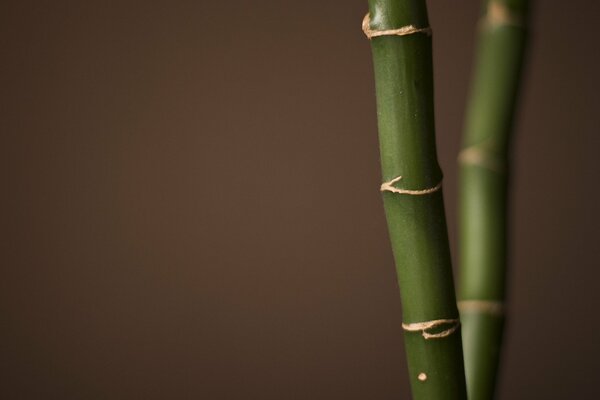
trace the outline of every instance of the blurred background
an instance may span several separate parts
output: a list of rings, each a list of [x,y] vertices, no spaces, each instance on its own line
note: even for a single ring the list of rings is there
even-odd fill
[[[410,399],[403,347],[399,295],[379,190],[380,178],[371,49],[359,26],[368,6],[365,0],[307,1],[9,1],[0,2],[2,234],[0,260],[0,399]],[[510,312],[499,394],[501,399],[598,398],[600,275],[598,161],[600,114],[599,2],[546,0],[536,2],[524,88],[517,124],[512,205]],[[428,1],[434,36],[437,139],[452,246],[456,260],[456,162],[480,5],[478,0]]]

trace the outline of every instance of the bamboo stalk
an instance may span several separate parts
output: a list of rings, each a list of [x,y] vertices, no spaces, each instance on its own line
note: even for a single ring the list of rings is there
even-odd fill
[[[370,20],[366,19],[363,28],[371,40],[375,78],[382,173],[384,183],[382,187],[384,206],[399,282],[405,332],[404,337],[413,398],[417,400],[444,400],[466,399],[466,393],[461,342],[441,186],[442,174],[437,161],[434,126],[432,52],[432,46],[425,0],[369,0]]]
[[[460,223],[461,275],[459,296],[468,393],[470,400],[488,400],[494,397],[503,332],[507,250],[507,208],[509,152],[513,118],[521,74],[526,37],[525,24],[528,12],[528,0],[485,0],[486,13],[480,24],[474,79],[467,109],[463,148],[459,156],[460,168]]]

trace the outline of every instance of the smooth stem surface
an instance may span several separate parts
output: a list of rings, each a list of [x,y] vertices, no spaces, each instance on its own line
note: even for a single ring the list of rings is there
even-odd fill
[[[405,36],[384,36],[372,38],[371,42],[375,76],[380,147],[383,181],[387,182],[400,176],[404,177],[393,185],[397,188],[420,190],[434,187],[441,182],[442,174],[437,162],[434,126],[432,57],[432,38],[423,32]],[[442,193],[441,189],[432,193],[417,195],[383,192],[384,205],[399,282],[404,323],[415,323],[441,319],[458,319]],[[404,336],[412,391],[414,400],[465,399],[466,394],[460,330],[458,329],[446,337],[425,339],[421,332],[405,331]],[[369,0],[370,28],[374,30],[394,29],[409,25],[426,28],[428,24],[425,0]]]
[[[507,197],[510,137],[523,60],[526,33],[524,28],[528,9],[528,0],[488,0],[485,4],[486,14],[481,21],[474,75],[467,111],[463,148],[459,157],[460,167],[460,222],[461,276],[459,293],[465,362],[469,400],[488,400],[494,397],[504,321],[504,315],[500,307],[504,305],[507,255]]]

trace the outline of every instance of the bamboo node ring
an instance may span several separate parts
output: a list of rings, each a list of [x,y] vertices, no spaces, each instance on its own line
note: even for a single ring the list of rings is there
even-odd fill
[[[496,1],[490,1],[487,8],[487,12],[481,21],[481,25],[484,27],[495,27],[504,26],[523,27],[523,20],[521,16],[513,12],[505,5]]]
[[[502,159],[484,146],[480,144],[467,147],[460,151],[458,158],[459,163],[466,165],[474,165],[488,169],[502,174],[506,168]]]
[[[499,301],[487,300],[463,300],[457,302],[458,308],[461,313],[473,312],[486,314],[494,316],[502,316],[504,313],[504,306],[503,302]]]
[[[418,332],[420,331],[424,339],[439,339],[444,338],[452,334],[459,328],[460,324],[460,319],[439,319],[429,321],[413,323],[405,324],[407,323],[402,323],[402,327],[405,331],[412,332]],[[438,328],[445,326],[449,326],[448,328],[439,332],[434,333],[429,332],[433,329]]]
[[[418,33],[423,33],[429,36],[432,34],[432,30],[430,27],[418,28],[413,25],[409,25],[394,29],[381,30],[371,29],[370,24],[370,15],[371,14],[367,13],[364,18],[362,22],[362,29],[365,34],[369,40],[374,37],[387,36],[404,36],[413,34]]]
[[[417,190],[405,189],[400,189],[393,186],[394,184],[402,179],[402,176],[399,176],[391,180],[383,183],[380,187],[381,192],[387,191],[392,193],[414,195],[424,195],[432,193],[438,191],[442,186],[442,180],[436,186],[429,188]]]

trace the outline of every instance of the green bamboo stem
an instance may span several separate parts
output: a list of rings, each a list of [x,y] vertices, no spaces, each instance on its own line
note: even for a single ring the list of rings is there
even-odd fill
[[[460,167],[460,223],[461,275],[459,296],[468,393],[470,400],[488,400],[494,397],[503,332],[507,250],[507,198],[510,136],[522,67],[526,36],[524,28],[528,10],[528,0],[488,0],[484,3],[486,14],[481,21],[474,75],[467,111],[462,151],[459,157]]]
[[[388,190],[383,191],[383,200],[399,283],[405,332],[404,337],[412,391],[414,400],[465,400],[466,394],[460,330],[453,320],[458,319],[442,193],[438,188],[443,176],[437,161],[434,126],[432,52],[431,38],[426,30],[403,36],[389,35],[371,37],[375,77],[382,174]],[[366,27],[374,31],[391,30],[408,26],[423,28],[429,27],[425,0],[369,0],[370,22]],[[444,319],[449,322],[427,329],[411,324]]]

